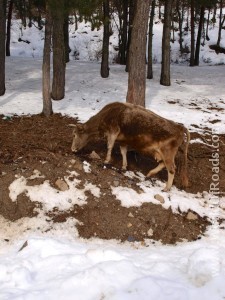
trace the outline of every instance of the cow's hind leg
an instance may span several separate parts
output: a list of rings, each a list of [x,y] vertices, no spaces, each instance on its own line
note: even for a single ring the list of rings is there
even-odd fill
[[[175,174],[175,169],[176,169],[174,161],[174,158],[170,159],[166,159],[164,162],[168,173],[168,179],[166,185],[166,187],[162,190],[166,192],[170,190],[173,183],[174,178]]]
[[[107,153],[106,158],[104,163],[108,164],[111,160],[111,156],[112,150],[114,146],[116,140],[119,133],[119,132],[115,133],[107,133]]]
[[[161,161],[158,166],[150,171],[149,172],[147,175],[147,177],[150,177],[156,174],[160,171],[165,167],[165,165],[163,161]]]
[[[120,148],[121,153],[122,157],[122,169],[125,170],[127,169],[127,146],[125,145],[121,145]]]

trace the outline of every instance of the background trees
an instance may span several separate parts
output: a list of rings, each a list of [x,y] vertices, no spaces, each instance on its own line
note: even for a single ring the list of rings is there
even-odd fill
[[[63,99],[65,94],[65,80],[66,64],[69,60],[69,26],[74,18],[74,28],[78,27],[79,22],[90,21],[92,29],[104,27],[102,48],[98,54],[101,59],[101,66],[100,73],[103,78],[109,77],[109,48],[111,32],[117,27],[118,34],[118,56],[116,62],[126,66],[128,73],[128,86],[127,101],[145,106],[145,78],[153,78],[152,64],[154,60],[154,54],[152,50],[155,22],[162,22],[163,28],[162,50],[162,63],[160,83],[164,85],[170,85],[170,55],[172,43],[179,42],[180,56],[186,56],[191,66],[199,64],[200,49],[210,38],[208,33],[210,28],[217,20],[219,25],[218,34],[215,44],[209,47],[218,51],[225,52],[221,45],[221,34],[224,30],[225,16],[223,9],[225,5],[224,0],[184,0],[180,1],[164,0],[150,0],[146,1],[140,0],[67,0],[0,0],[0,76],[0,93],[5,94],[5,71],[4,67],[5,55],[10,56],[10,37],[11,17],[20,18],[24,27],[36,26],[41,30],[45,29],[45,42],[43,60],[43,111],[46,116],[52,113],[51,99],[58,100]],[[50,79],[50,58],[53,52],[53,68],[52,85]],[[5,24],[7,24],[7,37],[5,45]],[[148,43],[148,51],[146,51],[146,39]],[[191,38],[187,39],[188,34]],[[4,21],[7,16],[7,22]]]

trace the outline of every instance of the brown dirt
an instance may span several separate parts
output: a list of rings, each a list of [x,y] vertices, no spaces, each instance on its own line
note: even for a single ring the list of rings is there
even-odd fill
[[[118,181],[120,185],[131,187],[140,192],[137,185],[138,179],[128,179],[120,170],[121,158],[118,147],[114,148],[112,166],[103,167],[102,161],[106,153],[106,144],[100,141],[96,141],[90,144],[76,156],[71,152],[72,130],[68,125],[77,121],[59,114],[46,118],[40,115],[26,116],[15,116],[11,118],[0,117],[0,214],[11,221],[24,217],[36,217],[35,207],[40,207],[40,203],[34,203],[24,194],[20,195],[18,201],[12,202],[9,196],[9,186],[16,177],[22,175],[26,178],[32,174],[34,170],[38,170],[45,175],[45,179],[41,178],[28,182],[32,185],[41,183],[47,179],[54,188],[57,178],[62,178],[67,174],[67,170],[71,170],[71,160],[75,159],[76,163],[72,167],[78,172],[82,187],[87,179],[94,184],[101,187],[101,191],[104,191],[104,197],[98,198],[87,192],[88,199],[87,204],[81,207],[76,204],[71,211],[52,211],[47,214],[54,222],[65,222],[68,217],[73,217],[81,222],[77,226],[80,236],[87,238],[95,236],[105,239],[117,239],[123,241],[142,241],[148,237],[149,228],[154,232],[150,239],[160,240],[164,243],[175,243],[184,239],[190,241],[200,238],[204,233],[209,222],[199,216],[196,220],[188,220],[185,214],[173,214],[171,209],[166,210],[160,205],[146,203],[139,207],[126,208],[121,206],[120,202],[112,195],[110,187]],[[208,191],[211,182],[212,166],[209,160],[212,152],[211,148],[201,143],[194,143],[189,146],[189,170],[190,186],[186,191],[194,193]],[[129,170],[140,171],[145,174],[156,165],[155,160],[130,151],[128,155]],[[225,183],[225,169],[224,146],[225,136],[221,134],[220,165],[220,189],[224,191]],[[205,132],[202,136],[197,133],[192,133],[192,138],[199,138],[204,140],[211,139],[210,133],[205,128]],[[85,173],[80,166],[84,160],[88,161],[91,165],[92,173]],[[93,149],[98,153],[102,160],[93,160],[89,156]],[[157,177],[165,182],[167,176],[166,171],[161,171]],[[179,176],[176,176],[174,184],[180,189]]]

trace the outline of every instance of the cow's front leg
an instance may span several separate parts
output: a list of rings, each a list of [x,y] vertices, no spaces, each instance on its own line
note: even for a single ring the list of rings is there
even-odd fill
[[[121,146],[120,145],[120,149],[122,157],[122,169],[125,170],[127,169],[127,146],[125,145]]]
[[[164,168],[165,166],[164,162],[160,162],[158,166],[150,171],[149,172],[147,175],[147,177],[150,177],[156,174]]]
[[[118,135],[118,133],[108,133],[107,136],[107,153],[106,158],[104,162],[104,163],[108,164],[111,160],[111,156],[112,150],[114,146],[116,139]]]

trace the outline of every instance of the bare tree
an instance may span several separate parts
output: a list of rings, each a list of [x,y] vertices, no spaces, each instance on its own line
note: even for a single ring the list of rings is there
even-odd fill
[[[0,96],[4,95],[5,93],[5,28],[6,24],[5,7],[5,0],[0,0]]]
[[[53,112],[52,108],[51,93],[50,71],[50,60],[51,48],[52,28],[52,20],[50,12],[48,6],[46,6],[46,10],[45,29],[45,37],[43,55],[42,76],[42,85],[43,105],[43,109],[42,113],[46,116],[50,116]]]
[[[64,0],[57,0],[57,6],[54,0],[51,0],[51,10],[53,21],[53,31],[52,35],[53,43],[53,74],[52,91],[51,95],[52,99],[56,100],[60,100],[64,98],[65,92],[65,70],[66,66],[65,59],[65,54],[64,31],[63,29],[64,25]]]
[[[9,3],[8,8],[7,25],[6,43],[6,56],[10,56],[10,46],[11,32],[11,28],[12,12],[13,8],[14,0],[10,0]]]
[[[109,28],[110,23],[109,8],[109,0],[104,0],[103,2],[103,6],[104,22],[103,20],[104,25],[103,40],[102,52],[101,71],[101,77],[106,78],[109,76],[109,64],[108,60],[109,56],[109,39],[110,35]]]
[[[164,2],[166,3],[165,4],[164,11],[165,9],[164,16],[163,36],[162,39],[162,62],[161,73],[160,84],[166,86],[170,86],[170,38],[171,24],[171,20],[172,8],[173,0],[168,0]]]
[[[129,64],[128,87],[127,96],[126,100],[131,103],[140,105],[145,107],[145,100],[146,78],[146,39],[148,24],[150,4],[150,0],[137,0],[136,5],[132,31],[131,42],[129,50]]]
[[[220,47],[221,35],[223,25],[225,21],[225,14],[222,19],[222,15],[223,5],[223,0],[220,0],[220,10],[219,25],[218,37],[217,42],[217,47]]]
[[[195,49],[195,20],[194,11],[195,13],[194,4],[195,4],[194,1],[196,0],[191,0],[191,45],[190,62],[190,66],[194,66]]]
[[[196,43],[195,55],[194,64],[196,66],[200,65],[199,64],[199,59],[200,51],[201,41],[202,31],[204,22],[204,18],[205,8],[204,6],[201,6],[200,13],[200,17],[198,31]]]
[[[153,24],[155,12],[155,8],[156,2],[155,0],[152,0],[151,10],[149,26],[148,43],[148,62],[147,73],[147,77],[148,79],[152,79],[153,77],[153,70],[152,63],[153,65],[152,52],[153,32]]]
[[[129,52],[131,40],[131,35],[133,26],[134,14],[134,6],[135,8],[134,0],[129,0],[128,3],[128,34],[127,38],[126,55],[126,66],[125,71],[128,72],[129,70]]]

